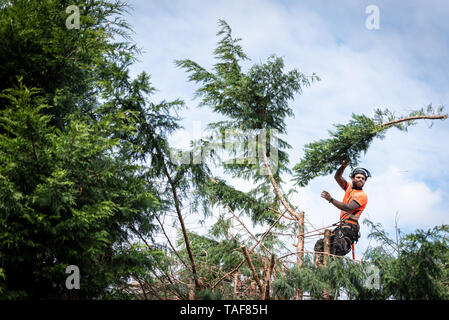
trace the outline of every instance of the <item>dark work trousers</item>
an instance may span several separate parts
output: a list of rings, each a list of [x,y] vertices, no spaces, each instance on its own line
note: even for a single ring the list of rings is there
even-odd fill
[[[351,251],[351,247],[354,242],[358,240],[359,236],[359,227],[351,224],[347,223],[340,226],[338,226],[332,231],[330,239],[330,254],[339,256],[343,256]],[[314,247],[314,252],[324,252],[324,239],[319,239],[316,243]],[[318,258],[319,263],[322,264],[323,260],[323,255],[316,253],[319,255]]]

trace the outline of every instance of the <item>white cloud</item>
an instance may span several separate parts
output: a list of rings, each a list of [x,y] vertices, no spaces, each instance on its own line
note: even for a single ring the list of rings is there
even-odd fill
[[[389,165],[385,172],[371,179],[366,189],[369,194],[369,208],[367,211],[372,219],[387,225],[391,225],[394,221],[397,212],[399,216],[399,225],[414,229],[417,227],[430,227],[438,224],[449,223],[448,211],[442,203],[443,193],[441,190],[431,190],[424,182],[411,179],[407,172],[402,171],[400,168]]]

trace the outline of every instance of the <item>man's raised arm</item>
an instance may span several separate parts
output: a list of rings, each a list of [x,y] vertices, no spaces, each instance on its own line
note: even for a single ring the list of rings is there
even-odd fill
[[[343,173],[348,164],[345,160],[342,163],[342,164],[335,174],[334,178],[343,190],[345,190],[347,183],[347,182],[342,176]]]

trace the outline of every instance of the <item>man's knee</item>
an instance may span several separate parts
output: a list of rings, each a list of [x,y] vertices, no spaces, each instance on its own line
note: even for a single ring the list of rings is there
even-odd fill
[[[346,235],[344,231],[339,228],[335,230],[335,236],[331,244],[331,254],[342,256],[346,255],[351,249],[352,241],[352,239]]]
[[[341,237],[343,238],[339,238],[334,241],[331,247],[332,248],[331,253],[339,256],[343,256],[347,254],[351,249],[352,241],[347,237]]]

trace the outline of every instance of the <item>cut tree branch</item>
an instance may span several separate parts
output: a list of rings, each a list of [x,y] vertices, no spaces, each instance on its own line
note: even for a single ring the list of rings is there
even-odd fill
[[[265,275],[264,284],[264,288],[262,296],[263,300],[269,300],[270,298],[270,281],[273,270],[275,263],[275,258],[274,254],[272,254],[270,260],[269,265],[266,271]]]
[[[417,120],[422,119],[429,119],[433,120],[442,119],[446,119],[447,117],[447,115],[437,115],[431,116],[423,115],[419,115],[417,116],[408,117],[400,119],[399,119],[382,124],[379,125],[379,127],[384,128],[395,125],[402,122]]]
[[[244,246],[241,246],[243,253],[247,263],[251,270],[253,274],[253,277],[261,292],[263,292],[263,287],[258,276],[255,268],[251,260],[247,247],[243,245]]]
[[[272,229],[287,212],[286,210],[282,215],[280,215],[277,219],[264,234],[260,240],[249,250],[250,253],[261,243],[270,232]],[[244,264],[245,260],[242,260],[235,268],[221,277],[211,288],[211,290],[212,290],[227,277],[231,275],[236,271]]]

